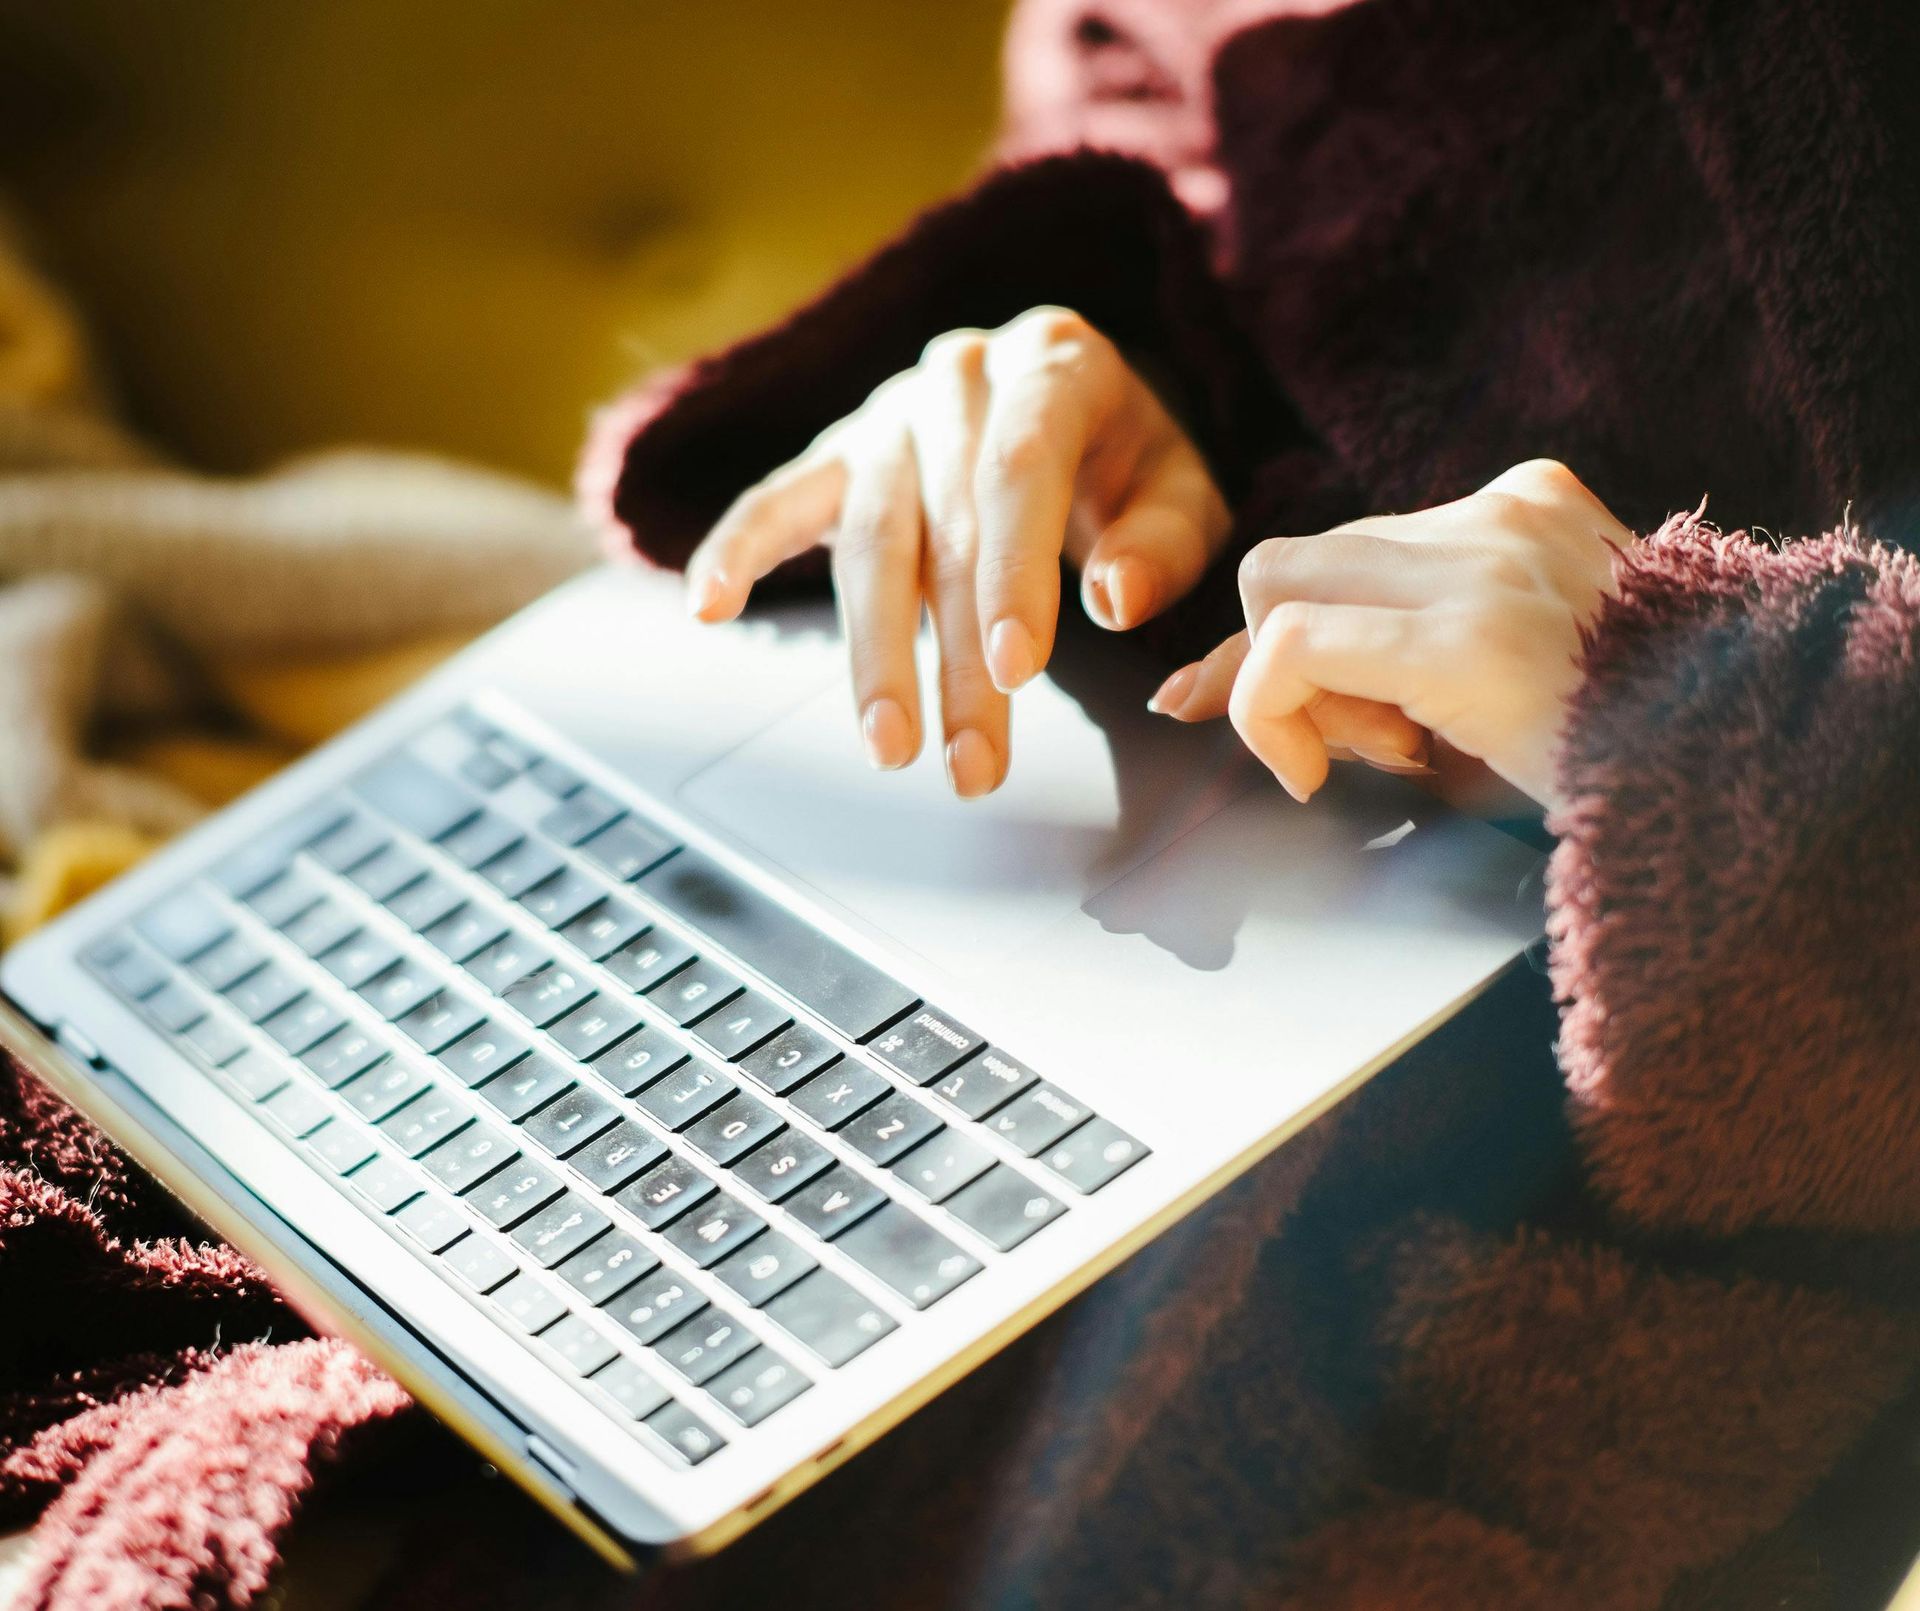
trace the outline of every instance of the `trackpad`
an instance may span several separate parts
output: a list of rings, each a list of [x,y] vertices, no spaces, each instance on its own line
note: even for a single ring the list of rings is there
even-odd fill
[[[946,783],[936,724],[917,763],[897,774],[876,774],[864,759],[846,685],[828,688],[681,786],[680,800],[729,837],[941,969],[966,978],[995,968],[1053,924],[1212,816],[1256,781],[1258,775],[1224,723],[1187,728],[1145,711],[1155,674],[1128,656],[1069,650],[1058,665],[1013,698],[1011,771],[1001,790],[981,800],[958,801]],[[923,688],[935,688],[932,664],[922,659]]]

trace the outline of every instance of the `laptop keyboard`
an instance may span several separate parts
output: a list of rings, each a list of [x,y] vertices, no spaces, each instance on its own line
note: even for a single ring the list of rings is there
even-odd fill
[[[440,721],[332,796],[303,808],[84,953],[87,966],[382,1224],[658,1455],[696,1465],[943,1298],[1146,1156],[1144,1145],[605,790],[469,710]]]

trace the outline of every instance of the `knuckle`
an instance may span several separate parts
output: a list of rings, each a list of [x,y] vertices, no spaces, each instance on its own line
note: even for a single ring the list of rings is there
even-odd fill
[[[1242,557],[1237,568],[1236,583],[1244,605],[1254,605],[1268,593],[1285,573],[1290,561],[1290,552],[1298,539],[1270,538],[1253,545]]]
[[[1262,635],[1268,639],[1276,656],[1282,659],[1292,658],[1304,649],[1311,637],[1315,619],[1315,606],[1303,600],[1285,600],[1274,606],[1262,626]]]
[[[947,331],[932,338],[923,348],[920,362],[922,367],[948,371],[961,371],[971,369],[979,363],[985,352],[987,337],[978,329],[966,328]]]
[[[1050,467],[1055,450],[1046,433],[1039,428],[1027,427],[995,436],[986,446],[981,455],[979,470],[981,480],[988,487],[1025,481],[1037,477]]]

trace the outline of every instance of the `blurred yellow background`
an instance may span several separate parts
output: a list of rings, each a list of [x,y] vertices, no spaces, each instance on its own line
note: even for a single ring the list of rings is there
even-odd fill
[[[135,425],[194,465],[251,469],[289,451],[346,440],[452,451],[558,482],[569,474],[587,409],[644,369],[694,353],[774,317],[968,174],[992,134],[1004,0],[843,0],[812,4],[783,0],[340,0],[255,4],[234,0],[0,0],[0,181],[54,277],[74,293],[99,336],[119,395]]]

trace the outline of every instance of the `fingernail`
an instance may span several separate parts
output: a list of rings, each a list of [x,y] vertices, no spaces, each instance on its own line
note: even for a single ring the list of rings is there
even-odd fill
[[[1107,580],[1107,567],[1088,574],[1085,580],[1085,601],[1089,616],[1104,627],[1114,625],[1113,607]]]
[[[874,767],[881,770],[893,770],[905,765],[911,759],[912,739],[911,724],[903,707],[892,698],[879,698],[867,704],[862,719],[862,729],[869,758]]]
[[[1104,580],[1110,603],[1110,612],[1117,625],[1123,629],[1136,625],[1151,613],[1157,595],[1157,582],[1152,565],[1138,557],[1126,556],[1116,560],[1107,569]]]
[[[694,583],[688,595],[688,613],[697,619],[712,620],[727,600],[728,586],[724,572],[712,571],[704,574]]]
[[[987,644],[988,669],[995,685],[1002,692],[1012,692],[1031,679],[1038,668],[1037,652],[1032,635],[1022,622],[1008,617],[996,623],[989,633]]]
[[[998,762],[992,747],[983,734],[973,729],[963,729],[949,741],[946,751],[947,770],[954,792],[962,798],[975,798],[990,792],[997,782]]]
[[[1427,757],[1404,754],[1387,749],[1355,745],[1352,752],[1359,758],[1376,766],[1399,771],[1430,771]]]
[[[1275,771],[1275,777],[1281,784],[1283,788],[1297,803],[1305,805],[1310,797],[1309,792],[1303,792],[1284,776]]]
[[[1189,665],[1173,672],[1159,687],[1148,702],[1148,709],[1158,714],[1174,715],[1184,706],[1197,680],[1199,666]]]

